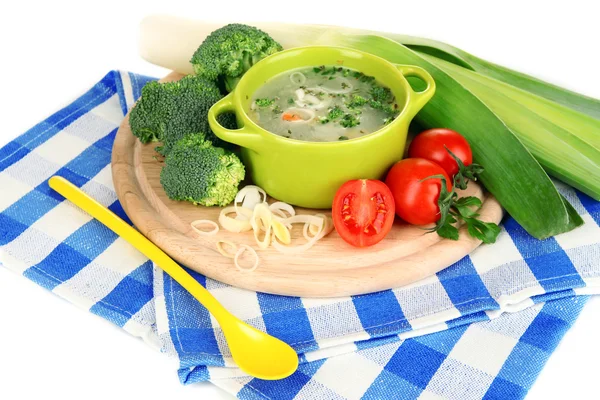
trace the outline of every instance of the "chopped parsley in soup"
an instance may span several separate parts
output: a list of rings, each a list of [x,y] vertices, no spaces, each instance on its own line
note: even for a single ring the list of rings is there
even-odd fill
[[[372,77],[352,69],[336,66],[321,66],[291,70],[273,77],[255,92],[251,104],[249,115],[259,126],[271,132],[284,137],[298,140],[323,142],[354,139],[375,132],[393,120],[398,114],[399,108],[389,88],[383,86]]]

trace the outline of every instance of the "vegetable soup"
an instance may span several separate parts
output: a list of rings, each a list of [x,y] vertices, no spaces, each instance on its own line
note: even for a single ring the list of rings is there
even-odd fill
[[[365,75],[359,71],[338,66],[319,66],[291,70],[273,77],[254,93],[249,113],[250,117],[260,126],[268,131],[284,137],[298,140],[323,142],[354,139],[375,132],[393,120],[399,114],[399,107],[390,90],[376,81],[374,77]]]

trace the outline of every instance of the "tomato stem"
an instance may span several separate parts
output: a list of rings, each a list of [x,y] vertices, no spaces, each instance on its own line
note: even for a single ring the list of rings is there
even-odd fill
[[[465,166],[461,159],[454,154],[445,144],[444,147],[451,156],[456,162],[458,166],[459,170],[454,177],[453,186],[463,190],[467,188],[468,180],[477,181],[478,175],[484,172],[483,166],[473,163],[469,166]]]
[[[456,192],[456,186],[453,186],[451,191],[448,191],[446,178],[442,175],[434,175],[423,179],[421,182],[428,179],[440,179],[441,183],[440,194],[438,199],[438,203],[440,218],[434,227],[429,230],[431,232],[437,232],[439,236],[453,240],[459,240],[459,233],[458,229],[454,224],[461,218],[466,225],[469,235],[478,239],[487,244],[494,243],[501,230],[497,224],[485,222],[476,218],[480,216],[472,207],[479,209],[482,204],[481,200],[477,197],[471,196],[459,198]]]

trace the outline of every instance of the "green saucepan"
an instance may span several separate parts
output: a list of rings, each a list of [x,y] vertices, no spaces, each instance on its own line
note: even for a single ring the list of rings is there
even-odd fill
[[[395,65],[383,59],[367,53],[339,47],[315,46],[291,49],[274,54],[260,61],[243,76],[234,91],[215,104],[209,111],[209,125],[217,137],[240,146],[242,158],[252,180],[274,198],[298,206],[310,208],[330,208],[336,191],[344,182],[354,179],[382,179],[389,168],[403,156],[409,125],[412,119],[431,98],[435,90],[435,81],[423,68],[406,65]],[[342,65],[375,77],[381,83],[390,88],[401,110],[397,119],[375,132],[352,140],[329,142],[313,142],[290,139],[271,133],[257,125],[247,114],[251,104],[253,93],[271,78],[286,71],[303,67],[313,67],[321,65]],[[239,128],[234,130],[226,129],[217,122],[217,116],[229,112],[235,113]],[[422,92],[415,92],[406,79],[407,75],[417,77],[426,82],[427,86]]]

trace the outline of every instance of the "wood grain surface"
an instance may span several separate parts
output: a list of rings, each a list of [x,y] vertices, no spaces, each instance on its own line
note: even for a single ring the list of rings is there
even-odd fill
[[[466,234],[466,229],[462,226],[459,241],[443,240],[436,234],[428,234],[422,229],[397,220],[388,236],[381,242],[369,248],[357,249],[344,242],[334,231],[305,253],[290,255],[283,254],[272,248],[257,251],[260,258],[260,266],[253,272],[238,271],[231,259],[222,256],[216,249],[216,241],[228,240],[238,244],[247,244],[256,248],[252,232],[232,233],[222,230],[216,236],[208,237],[199,235],[189,226],[192,221],[202,219],[217,221],[221,208],[195,206],[190,203],[173,201],[167,197],[160,184],[159,177],[163,162],[154,149],[156,144],[143,145],[132,135],[127,116],[117,132],[112,155],[112,174],[117,195],[127,214],[139,230],[178,262],[213,279],[241,288],[276,294],[310,297],[330,297],[362,294],[406,285],[435,274],[473,251],[481,243]],[[483,193],[478,185],[470,182],[469,189],[461,195],[475,195],[485,201],[480,211],[482,220],[499,223],[503,214],[501,206],[491,195]],[[301,228],[294,228],[292,245],[303,243]],[[173,72],[161,81],[177,80],[182,76]],[[298,209],[298,214],[313,214],[320,211]]]

